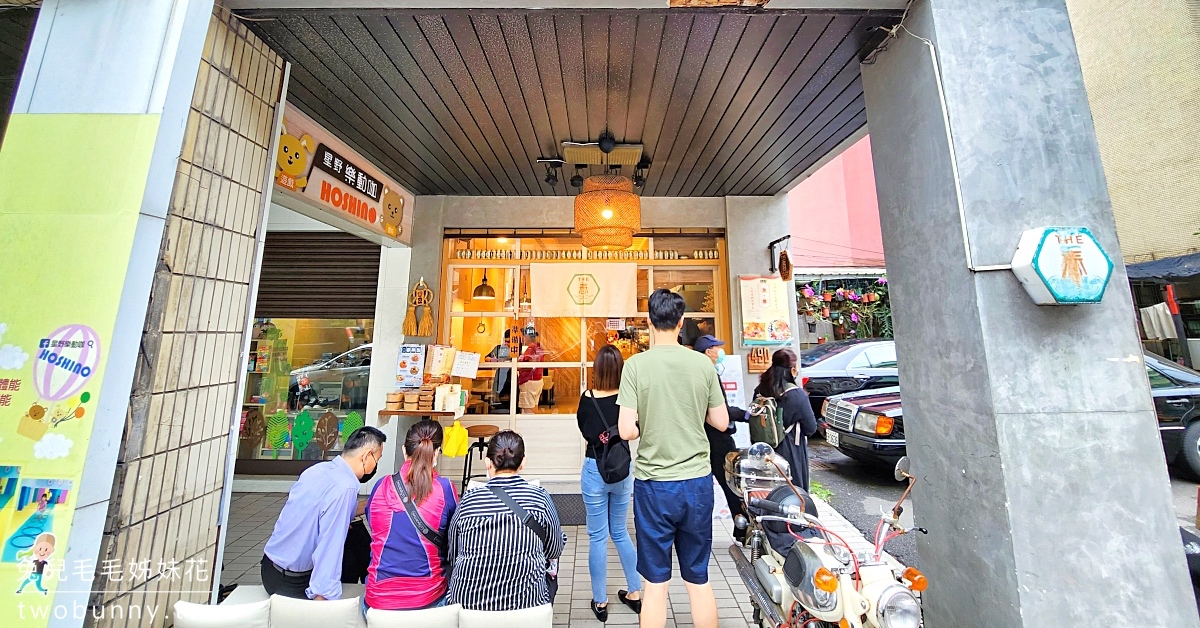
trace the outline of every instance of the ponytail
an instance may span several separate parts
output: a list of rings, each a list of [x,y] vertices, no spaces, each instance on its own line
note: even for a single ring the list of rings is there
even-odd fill
[[[409,469],[404,479],[414,504],[420,504],[430,495],[433,489],[434,457],[438,448],[442,447],[443,437],[443,430],[440,424],[432,421],[420,421],[409,429],[406,435],[404,447],[409,463]]]

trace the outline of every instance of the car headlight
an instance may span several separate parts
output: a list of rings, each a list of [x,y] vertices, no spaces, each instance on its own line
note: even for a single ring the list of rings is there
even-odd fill
[[[920,604],[909,590],[898,586],[893,586],[886,589],[881,595],[876,605],[876,615],[877,623],[883,628],[919,628],[921,623],[921,615]]]
[[[888,436],[893,432],[894,424],[894,420],[890,417],[860,410],[856,416],[855,423],[855,431],[868,435],[877,436]]]
[[[824,400],[821,406],[821,417],[823,418],[827,416],[827,410],[829,406],[829,400]]]

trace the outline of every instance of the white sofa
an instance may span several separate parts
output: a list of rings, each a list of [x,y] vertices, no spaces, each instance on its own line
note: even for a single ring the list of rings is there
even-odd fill
[[[336,601],[309,601],[269,595],[261,586],[240,586],[221,604],[216,606],[179,601],[174,605],[174,625],[178,628],[223,628],[234,626],[249,628],[301,627],[326,628],[551,628],[553,621],[553,610],[550,604],[517,611],[494,612],[463,609],[457,605],[442,608],[414,611],[383,611],[371,608],[364,619],[361,610],[362,585],[343,584],[344,599]]]

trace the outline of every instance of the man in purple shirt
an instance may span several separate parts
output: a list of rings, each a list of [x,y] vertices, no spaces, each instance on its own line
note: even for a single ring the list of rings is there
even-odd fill
[[[262,583],[268,593],[300,599],[333,600],[340,598],[343,551],[349,525],[356,513],[359,484],[369,480],[375,473],[386,437],[379,429],[367,426],[354,431],[347,439],[341,455],[330,461],[318,464],[304,471],[293,486],[265,548],[261,569]]]

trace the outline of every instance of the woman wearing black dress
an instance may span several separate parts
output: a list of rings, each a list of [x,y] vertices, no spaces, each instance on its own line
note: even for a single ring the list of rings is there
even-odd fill
[[[773,354],[771,366],[761,375],[755,394],[759,396],[775,398],[777,406],[783,409],[784,438],[775,448],[777,454],[786,459],[791,467],[792,482],[805,491],[809,491],[809,475],[807,439],[818,431],[818,425],[807,394],[796,382],[799,371],[796,353],[789,349],[780,349]]]

